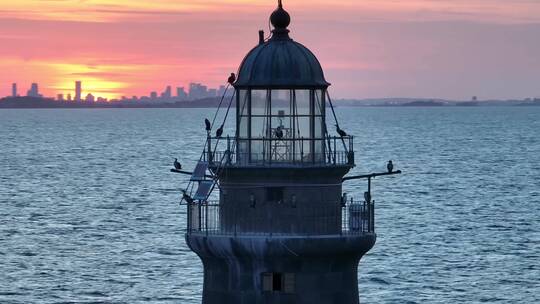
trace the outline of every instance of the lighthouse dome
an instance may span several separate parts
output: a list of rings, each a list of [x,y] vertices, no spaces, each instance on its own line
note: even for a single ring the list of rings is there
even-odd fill
[[[330,85],[325,79],[323,70],[316,56],[307,48],[301,44],[292,40],[288,35],[289,31],[286,27],[290,24],[290,16],[280,5],[272,14],[270,20],[274,27],[271,38],[265,42],[263,41],[249,52],[242,62],[239,69],[237,80],[233,85],[237,88],[313,88],[324,88]]]

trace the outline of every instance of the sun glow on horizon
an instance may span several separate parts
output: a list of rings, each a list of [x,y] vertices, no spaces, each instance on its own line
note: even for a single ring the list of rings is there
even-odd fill
[[[115,99],[119,99],[122,95],[116,90],[125,88],[124,83],[110,81],[103,79],[88,77],[84,78],[80,78],[77,80],[82,82],[82,98],[84,99],[87,94],[92,94],[96,99],[100,97],[105,98],[109,100]],[[75,96],[75,81],[71,82],[64,82],[58,83],[49,87],[65,97],[69,94],[73,97]]]
[[[47,65],[51,67],[57,75],[64,75],[57,78],[50,88],[55,90],[64,94],[74,94],[75,81],[82,81],[82,92],[83,98],[90,93],[96,97],[100,97],[109,99],[113,99],[121,97],[122,91],[129,87],[129,84],[123,81],[115,80],[122,71],[126,71],[133,70],[133,67],[116,65],[101,65],[93,66],[80,64],[58,63],[48,63]]]

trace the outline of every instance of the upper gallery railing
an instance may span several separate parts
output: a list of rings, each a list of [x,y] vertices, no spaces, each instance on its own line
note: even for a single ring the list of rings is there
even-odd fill
[[[354,165],[354,144],[352,135],[343,137],[329,137],[312,139],[308,138],[286,139],[267,138],[247,139],[231,137],[208,137],[206,147],[202,160],[211,163],[216,163],[227,166],[250,166],[273,165],[297,165],[301,166],[318,165]]]

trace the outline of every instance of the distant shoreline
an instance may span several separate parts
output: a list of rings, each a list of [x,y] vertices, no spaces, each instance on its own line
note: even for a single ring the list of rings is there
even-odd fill
[[[0,109],[96,109],[119,108],[135,109],[146,108],[216,108],[219,104],[221,98],[209,98],[191,101],[184,101],[152,103],[141,103],[133,100],[127,101],[119,101],[103,103],[89,102],[58,101],[53,99],[34,97],[9,97],[0,99]],[[511,107],[518,106],[540,106],[540,99],[530,100],[532,101],[516,100],[503,101],[499,100],[467,102],[459,101],[435,100],[425,100],[398,98],[394,99],[354,100],[335,100],[333,104],[336,107],[476,107],[507,106]],[[235,107],[234,101],[231,106]],[[229,102],[224,100],[224,104]]]

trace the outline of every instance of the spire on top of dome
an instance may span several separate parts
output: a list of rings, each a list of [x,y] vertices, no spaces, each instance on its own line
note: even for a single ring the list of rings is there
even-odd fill
[[[278,0],[278,8],[271,14],[270,19],[271,22],[274,27],[273,33],[276,34],[285,34],[289,32],[290,31],[286,28],[290,25],[291,19],[289,13],[285,10],[283,8],[282,1]]]

